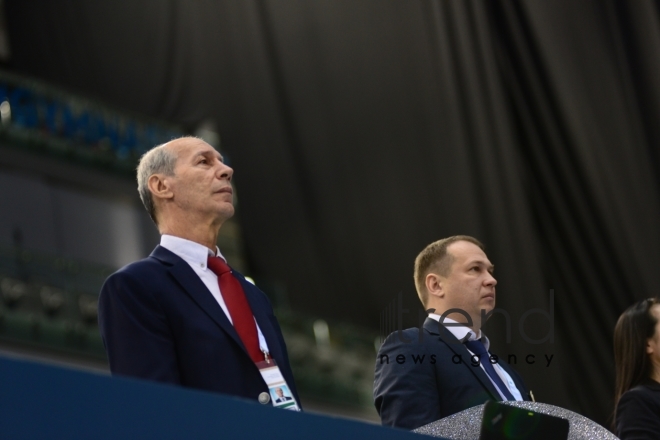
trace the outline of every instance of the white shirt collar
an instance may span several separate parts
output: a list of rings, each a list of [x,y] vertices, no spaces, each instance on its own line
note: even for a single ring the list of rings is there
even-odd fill
[[[461,325],[444,326],[450,332],[460,341],[466,340],[468,341],[481,340],[487,350],[489,350],[489,346],[490,344],[488,339],[481,330],[475,331],[461,323],[446,316],[443,320],[443,325],[448,323],[455,324],[459,324]],[[441,317],[442,316],[433,313],[429,313],[428,317],[439,322]]]
[[[190,264],[204,268],[206,268],[208,256],[218,256],[226,261],[224,257],[217,246],[215,255],[213,253],[210,249],[203,245],[186,239],[170,235],[164,234],[161,237],[160,245],[174,253]]]

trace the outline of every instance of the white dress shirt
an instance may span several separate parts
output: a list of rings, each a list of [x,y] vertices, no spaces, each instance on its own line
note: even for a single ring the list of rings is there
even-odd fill
[[[479,330],[477,333],[468,327],[463,325],[453,326],[445,326],[445,328],[455,336],[461,343],[465,340],[470,341],[481,340],[488,352],[490,343],[487,337]],[[516,400],[520,401],[524,400],[520,392],[517,388],[514,382],[508,373],[498,363],[492,365],[497,374]],[[479,363],[481,368],[485,372],[487,376],[504,401],[509,400],[504,395],[497,385],[490,377],[484,368],[483,361]],[[442,316],[430,312],[429,317],[439,322]],[[461,324],[455,320],[445,317],[443,323]],[[468,351],[471,355],[475,355],[469,348]]]
[[[211,270],[207,268],[207,261],[209,256],[216,256],[221,258],[226,261],[217,247],[215,255],[210,249],[205,246],[189,240],[170,235],[165,234],[161,236],[160,245],[178,256],[188,263],[193,270],[199,277],[211,293],[224,312],[230,322],[233,325],[232,319],[220,290],[217,275]],[[268,352],[268,346],[256,320],[255,321],[258,333],[260,349]]]

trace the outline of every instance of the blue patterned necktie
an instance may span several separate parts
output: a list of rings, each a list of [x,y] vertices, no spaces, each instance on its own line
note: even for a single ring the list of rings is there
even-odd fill
[[[503,382],[491,363],[489,354],[481,340],[477,340],[473,341],[469,341],[465,342],[466,347],[473,353],[479,357],[480,361],[491,380],[495,383],[507,400],[515,401],[516,400]]]

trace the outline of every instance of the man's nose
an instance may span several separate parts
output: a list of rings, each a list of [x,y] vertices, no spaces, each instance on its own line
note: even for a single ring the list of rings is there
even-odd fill
[[[489,272],[486,280],[486,284],[489,285],[495,286],[497,283],[497,281],[491,273]]]
[[[226,179],[230,182],[233,175],[233,169],[227,165],[223,164],[225,163],[220,163],[220,164],[217,171],[217,176],[221,179]]]

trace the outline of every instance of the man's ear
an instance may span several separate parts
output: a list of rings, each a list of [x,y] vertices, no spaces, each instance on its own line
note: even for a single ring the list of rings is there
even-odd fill
[[[173,192],[170,186],[169,180],[166,175],[160,174],[154,174],[149,177],[147,184],[148,188],[152,194],[153,198],[164,199],[169,199],[173,197]]]
[[[428,294],[440,298],[444,297],[445,293],[443,283],[443,278],[438,275],[434,273],[428,273],[425,278],[425,284]]]
[[[651,339],[647,339],[646,352],[649,355],[654,353],[653,345],[651,343]]]

